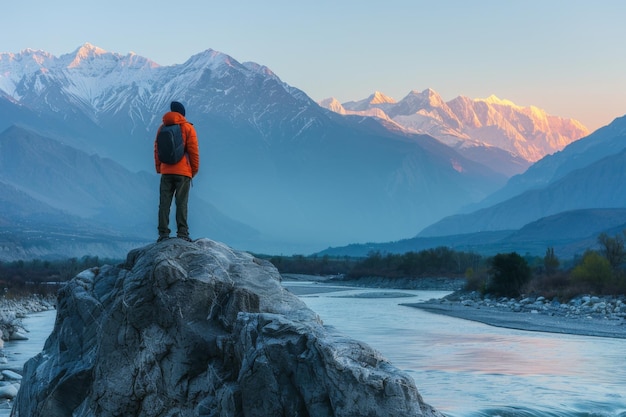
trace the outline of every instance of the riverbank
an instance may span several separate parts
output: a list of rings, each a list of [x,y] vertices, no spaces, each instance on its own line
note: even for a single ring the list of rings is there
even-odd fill
[[[284,281],[309,281],[314,283],[358,287],[393,289],[427,290],[448,291],[459,291],[464,287],[466,280],[462,278],[432,277],[416,278],[392,278],[370,277],[364,277],[356,279],[347,279],[342,276],[317,276],[301,274],[292,274],[286,273],[281,275]]]
[[[18,366],[6,353],[5,348],[5,342],[14,341],[18,343],[29,339],[29,330],[23,325],[23,319],[31,314],[38,313],[55,309],[56,297],[43,297],[34,295],[18,299],[14,299],[0,298],[0,412],[0,417],[8,416],[10,412],[13,400],[19,390],[23,372],[22,365]]]
[[[599,297],[587,295],[577,297],[566,303],[560,303],[556,300],[548,300],[543,297],[526,297],[518,299],[504,297],[497,299],[483,298],[475,292],[456,292],[443,298],[421,303],[408,303],[404,305],[435,313],[483,323],[493,326],[521,330],[589,336],[617,338],[626,338],[626,297],[622,296],[617,297],[609,296]]]
[[[468,292],[463,290],[465,279],[449,278],[391,279],[371,277],[354,280],[347,280],[342,277],[326,277],[292,274],[284,274],[283,278],[288,281],[311,281],[313,286],[298,289],[302,294],[321,291],[316,286],[328,285],[392,289],[400,289],[450,291],[449,296],[420,303],[405,303],[401,305],[417,308],[434,313],[479,322],[493,326],[521,330],[589,336],[619,338],[626,338],[626,296],[599,296],[584,295],[577,297],[566,303],[561,303],[556,300],[549,300],[541,296],[533,297],[509,298],[503,297],[495,299],[480,296],[477,292]]]
[[[28,314],[55,309],[56,297],[43,297],[36,295],[31,296],[15,299],[0,298],[0,349],[3,345],[3,342],[11,340],[22,340],[27,339],[28,330],[23,328],[22,319]]]

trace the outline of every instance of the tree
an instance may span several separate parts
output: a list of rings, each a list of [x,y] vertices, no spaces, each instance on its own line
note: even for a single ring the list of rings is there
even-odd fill
[[[487,286],[487,291],[498,295],[516,297],[520,295],[523,287],[531,279],[531,270],[526,260],[515,252],[507,254],[498,254],[493,257],[491,261],[491,278]]]
[[[601,291],[606,284],[609,283],[612,277],[612,270],[610,262],[596,251],[586,251],[580,264],[575,267],[572,271],[572,278],[576,281],[592,286],[597,291]]]
[[[548,247],[545,254],[544,259],[544,267],[547,275],[551,275],[555,273],[558,268],[560,263],[554,252],[554,247]]]
[[[624,231],[622,236],[618,235],[614,237],[610,237],[604,232],[598,236],[598,241],[601,246],[601,252],[608,261],[612,268],[615,269],[626,259],[626,254],[623,236],[626,235],[626,231]]]

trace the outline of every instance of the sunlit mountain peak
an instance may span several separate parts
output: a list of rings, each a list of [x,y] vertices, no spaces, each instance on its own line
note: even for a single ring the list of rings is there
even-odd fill
[[[516,107],[520,107],[511,101],[504,99],[500,99],[500,98],[493,94],[488,97],[483,99],[481,98],[475,99],[475,101],[480,101],[492,104],[509,106]]]
[[[323,107],[328,109],[336,113],[342,114],[346,114],[346,111],[342,105],[336,98],[332,97],[330,97],[319,102],[318,104]]]
[[[82,61],[87,59],[96,57],[101,56],[108,53],[103,49],[93,45],[87,42],[77,49],[74,55],[75,57],[73,61],[67,66],[70,68],[74,68],[80,65]]]
[[[437,107],[444,107],[445,103],[441,96],[437,92],[430,88],[428,88],[421,92],[417,90],[412,90],[402,101],[417,101],[430,106]]]
[[[370,104],[375,104],[392,103],[396,103],[396,102],[393,98],[389,97],[378,91],[375,91],[373,95],[371,95],[369,100]]]

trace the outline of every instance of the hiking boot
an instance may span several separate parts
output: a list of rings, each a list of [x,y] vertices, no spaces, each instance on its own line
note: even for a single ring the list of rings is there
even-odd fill
[[[162,235],[157,239],[157,243],[161,242],[170,238],[169,235]]]
[[[192,242],[192,239],[187,235],[179,235],[177,236],[180,240],[181,239],[188,242]]]

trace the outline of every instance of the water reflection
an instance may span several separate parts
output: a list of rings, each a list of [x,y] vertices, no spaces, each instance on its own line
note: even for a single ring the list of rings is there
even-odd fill
[[[444,296],[448,292],[401,291],[402,296],[374,297],[378,290],[368,289],[341,288],[340,292],[312,292],[304,289],[305,283],[285,283],[288,288],[299,287],[298,292],[305,303],[321,317],[324,323],[351,337],[365,342],[378,350],[396,366],[411,375],[425,400],[447,415],[456,417],[491,416],[626,416],[626,368],[622,365],[626,357],[626,340],[522,331],[488,326],[484,324],[440,315],[401,305]]]
[[[9,362],[8,365],[12,368],[21,368],[27,360],[36,355],[42,350],[45,342],[53,329],[56,316],[56,310],[51,310],[30,314],[22,320],[24,327],[28,332],[26,336],[28,337],[28,341],[8,341],[4,343],[3,351]]]

